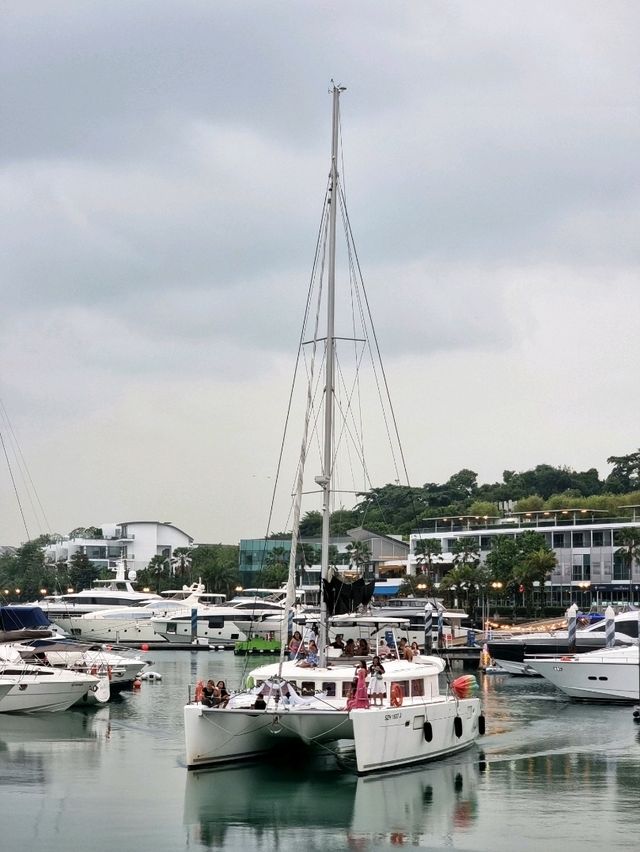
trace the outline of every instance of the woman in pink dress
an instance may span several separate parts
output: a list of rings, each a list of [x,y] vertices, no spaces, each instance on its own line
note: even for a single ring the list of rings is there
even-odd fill
[[[368,671],[366,662],[363,659],[359,664],[356,670],[356,676],[357,682],[355,696],[352,706],[353,708],[362,709],[369,709],[369,699],[366,682]]]

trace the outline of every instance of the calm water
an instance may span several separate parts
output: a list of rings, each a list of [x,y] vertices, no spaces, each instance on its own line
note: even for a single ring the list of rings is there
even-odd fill
[[[543,681],[485,677],[482,683],[488,730],[479,747],[456,758],[414,770],[363,779],[338,771],[332,759],[321,756],[308,766],[274,765],[188,773],[184,767],[181,713],[189,682],[208,675],[236,685],[245,662],[229,652],[168,652],[152,652],[153,668],[164,676],[161,682],[145,682],[139,692],[128,693],[107,707],[31,717],[0,714],[0,810],[3,850],[23,850],[111,852],[115,849],[163,852],[167,850],[363,850],[403,846],[424,849],[509,850],[582,850],[587,846],[617,849],[640,849],[640,733],[629,708],[571,705]]]

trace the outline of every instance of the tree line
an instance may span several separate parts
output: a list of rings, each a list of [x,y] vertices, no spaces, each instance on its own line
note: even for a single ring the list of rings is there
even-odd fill
[[[477,473],[467,468],[460,470],[442,484],[428,482],[420,487],[387,484],[359,494],[359,501],[352,510],[341,509],[331,514],[331,536],[343,535],[351,528],[362,527],[381,534],[399,534],[407,536],[422,526],[425,519],[456,515],[499,516],[505,503],[512,505],[515,511],[527,511],[582,508],[603,510],[613,517],[620,515],[620,506],[640,504],[640,450],[625,456],[610,456],[607,461],[613,466],[610,474],[602,480],[595,468],[577,473],[568,467],[542,464],[523,472],[504,470],[501,482],[480,484]],[[322,514],[312,510],[301,519],[300,532],[301,537],[315,537],[321,534]]]

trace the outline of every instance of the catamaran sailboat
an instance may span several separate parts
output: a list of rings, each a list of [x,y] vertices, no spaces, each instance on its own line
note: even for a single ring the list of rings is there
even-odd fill
[[[320,631],[318,660],[312,652],[303,661],[284,661],[252,671],[244,691],[231,697],[225,705],[209,706],[202,702],[201,687],[184,709],[186,756],[189,768],[253,758],[292,742],[325,745],[347,739],[354,750],[359,774],[401,766],[451,754],[474,743],[483,725],[479,700],[472,695],[472,677],[457,689],[440,691],[440,678],[446,666],[441,658],[423,655],[399,658],[397,641],[393,637],[389,645],[396,651],[395,659],[388,657],[376,675],[376,707],[371,707],[366,688],[367,666],[361,666],[354,688],[354,659],[327,660],[327,610],[323,594],[319,620]],[[357,264],[338,167],[339,101],[343,87],[332,85],[333,113],[331,167],[320,232],[326,239],[313,267],[327,269],[326,308],[327,323],[324,335],[318,331],[319,299],[312,343],[314,357],[317,344],[324,343],[323,415],[314,417],[314,358],[308,367],[309,381],[301,454],[296,484],[287,604],[289,610],[294,604],[295,559],[303,474],[310,424],[323,420],[321,474],[314,478],[322,497],[322,535],[321,576],[326,582],[329,572],[329,524],[334,492],[336,446],[344,432],[334,429],[334,409],[339,408],[348,421],[349,412],[337,401],[336,386],[345,381],[337,353],[335,270],[337,210],[341,210],[347,236],[351,287]],[[346,404],[347,409],[354,405],[352,395]],[[365,295],[359,292],[353,299],[360,299]],[[363,343],[352,337],[351,344]],[[307,315],[312,314],[308,300]]]

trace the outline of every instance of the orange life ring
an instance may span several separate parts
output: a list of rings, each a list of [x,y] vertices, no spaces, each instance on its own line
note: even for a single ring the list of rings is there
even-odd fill
[[[394,683],[391,688],[391,698],[390,696],[391,705],[395,707],[400,707],[403,702],[403,692],[400,684]]]

